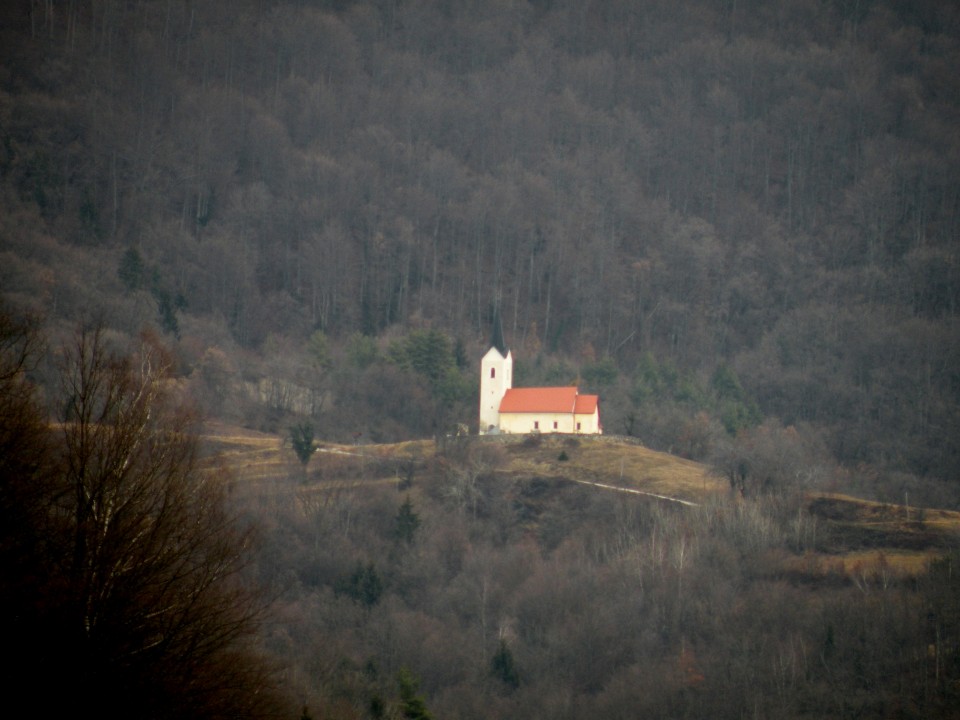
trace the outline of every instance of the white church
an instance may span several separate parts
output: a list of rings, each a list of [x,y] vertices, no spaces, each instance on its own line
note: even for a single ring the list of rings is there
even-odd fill
[[[550,387],[512,388],[513,358],[503,339],[500,323],[496,321],[491,346],[481,361],[479,432],[483,434],[518,433],[542,433],[601,434],[598,395],[581,394],[577,387]]]

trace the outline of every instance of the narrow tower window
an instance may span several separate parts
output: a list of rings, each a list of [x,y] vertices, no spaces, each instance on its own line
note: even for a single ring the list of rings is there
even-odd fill
[[[495,378],[496,377],[495,372],[496,374],[496,368],[492,367],[490,370],[490,376],[491,378]]]

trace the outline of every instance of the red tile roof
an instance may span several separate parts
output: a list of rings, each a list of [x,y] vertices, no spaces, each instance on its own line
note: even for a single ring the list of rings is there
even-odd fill
[[[502,413],[571,413],[592,415],[597,410],[598,400],[598,395],[580,395],[577,387],[540,387],[538,388],[512,388],[507,390],[501,402],[499,410]]]
[[[576,402],[578,389],[574,387],[543,387],[539,388],[512,388],[507,390],[501,402],[499,411],[502,413],[573,413]]]
[[[598,403],[598,395],[577,395],[574,413],[580,415],[592,415],[597,411]]]

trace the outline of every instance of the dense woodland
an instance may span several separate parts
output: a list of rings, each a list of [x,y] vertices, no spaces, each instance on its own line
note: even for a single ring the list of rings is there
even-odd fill
[[[531,436],[521,442],[451,440],[439,455],[401,463],[401,486],[376,480],[395,471],[392,461],[327,455],[313,462],[308,480],[293,475],[259,498],[260,515],[271,529],[260,563],[262,581],[287,588],[266,644],[289,662],[285,685],[305,701],[313,717],[352,719],[411,717],[400,680],[413,672],[431,717],[482,720],[502,718],[631,720],[635,718],[955,718],[960,704],[960,577],[955,540],[935,550],[944,556],[916,575],[882,562],[844,568],[836,552],[860,548],[866,538],[844,537],[793,493],[772,493],[738,504],[722,494],[693,508],[601,491],[555,477],[503,474],[512,457],[541,452],[574,460],[592,441]]]
[[[601,393],[607,431],[639,435],[652,445],[681,451],[685,427],[701,411],[733,433],[765,417],[822,431],[831,452],[846,465],[871,464],[902,475],[956,480],[958,467],[960,261],[958,257],[960,12],[951,3],[791,0],[787,2],[270,2],[12,2],[2,10],[0,144],[2,284],[7,298],[55,323],[95,311],[119,332],[134,336],[147,322],[180,339],[181,373],[292,381],[311,363],[307,340],[319,330],[332,351],[364,338],[385,342],[420,329],[439,332],[466,351],[459,368],[473,368],[498,311],[527,383],[578,381]],[[339,406],[333,434],[363,433],[385,439],[437,430],[434,412],[425,428],[383,419],[374,387],[395,379],[397,365],[331,384],[320,396]],[[718,370],[734,379],[740,407],[731,409],[709,381]],[[455,420],[475,423],[468,379]],[[407,402],[429,403],[435,387],[421,383]],[[334,353],[327,369],[358,370]]]
[[[955,569],[948,562],[911,581],[870,576],[857,585],[837,577],[829,592],[788,581],[764,564],[773,555],[816,548],[796,493],[808,488],[842,488],[882,500],[960,507],[960,8],[931,0],[604,0],[316,0],[13,0],[0,6],[0,291],[14,338],[44,336],[50,351],[30,354],[27,416],[65,419],[64,358],[78,327],[97,327],[97,344],[110,358],[160,352],[166,379],[199,414],[286,435],[293,426],[327,440],[388,441],[446,435],[460,423],[476,429],[477,363],[498,320],[517,361],[517,384],[573,384],[600,394],[604,431],[710,464],[749,502],[700,509],[694,517],[556,488],[498,480],[506,449],[467,446],[409,472],[421,478],[402,533],[402,495],[329,491],[316,502],[267,500],[265,554],[251,563],[267,585],[286,588],[270,647],[294,664],[285,682],[322,717],[384,717],[415,710],[425,692],[438,717],[932,717],[956,708],[960,645]],[[277,479],[294,499],[298,483],[365,475],[332,462],[312,475]]]
[[[960,701],[960,579],[956,535],[937,533],[943,514],[877,505],[885,517],[909,516],[892,534],[921,541],[930,561],[912,570],[881,555],[845,567],[844,555],[886,542],[875,529],[833,523],[793,484],[756,488],[747,496],[705,491],[694,505],[666,502],[583,487],[565,478],[563,467],[595,446],[603,457],[627,450],[602,438],[458,438],[303,455],[300,464],[268,434],[270,446],[290,459],[232,481],[222,453],[230,439],[199,443],[186,385],[170,373],[174,355],[149,333],[125,349],[101,327],[82,328],[56,352],[58,387],[44,393],[31,379],[45,342],[34,326],[0,312],[0,599],[6,648],[17,661],[7,671],[10,704],[67,717],[140,718],[314,718],[331,720],[634,717],[952,718]],[[553,472],[508,471],[512,458],[553,458]],[[51,425],[44,406],[50,402],[61,409]],[[779,463],[788,479],[801,464]],[[293,447],[314,441],[303,431]]]

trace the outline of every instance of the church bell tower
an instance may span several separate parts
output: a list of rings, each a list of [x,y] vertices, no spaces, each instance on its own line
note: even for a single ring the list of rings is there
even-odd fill
[[[499,409],[501,401],[507,390],[512,387],[513,358],[504,341],[499,313],[494,322],[493,335],[490,348],[481,360],[479,431],[481,435],[499,432]]]

